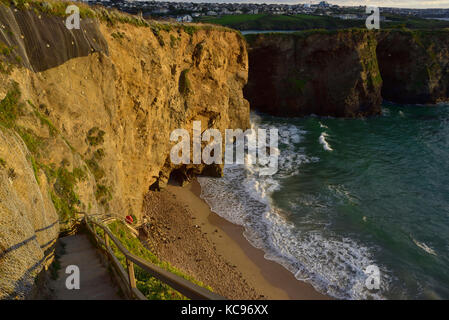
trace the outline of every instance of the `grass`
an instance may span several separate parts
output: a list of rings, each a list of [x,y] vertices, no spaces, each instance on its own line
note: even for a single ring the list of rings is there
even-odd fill
[[[182,27],[183,31],[190,35],[190,36],[194,36],[192,35],[196,33],[195,32],[199,29],[197,26],[191,25],[183,25]]]
[[[34,157],[32,156],[30,156],[30,160],[32,165],[33,172],[37,183],[40,185],[39,172],[39,166]]]
[[[257,33],[248,34],[244,35],[245,40],[252,46],[258,39],[265,37],[273,37],[278,38],[283,37],[290,38],[294,37],[295,38],[300,38],[304,39],[310,36],[317,35],[317,34],[324,35],[335,35],[341,32],[347,33],[349,32],[354,34],[357,33],[369,33],[373,32],[366,29],[360,28],[351,28],[347,29],[336,30],[320,29],[316,29],[302,30],[295,32],[287,33],[271,32],[265,33],[261,33],[257,34]]]
[[[322,28],[327,29],[334,29],[358,27],[363,27],[365,22],[364,21],[350,20],[343,20],[326,16],[318,16],[302,14],[289,16],[283,15],[256,14],[258,15],[232,15],[214,18],[206,17],[200,19],[201,22],[216,24],[240,30],[297,30],[318,29]]]
[[[104,149],[100,148],[101,149],[97,149],[94,153],[94,158],[100,161],[104,159],[105,155]]]
[[[87,164],[91,172],[94,176],[95,180],[98,182],[105,176],[105,172],[104,171],[98,163],[95,158],[90,158],[92,159],[86,160],[86,164]]]
[[[175,37],[172,33],[170,36],[170,47],[172,48],[176,47],[177,44],[179,40],[179,38]]]
[[[17,82],[12,82],[11,87],[2,101],[0,101],[0,123],[4,126],[15,130],[20,136],[31,154],[28,158],[30,162],[37,183],[40,185],[39,170],[43,169],[50,184],[54,184],[52,189],[50,195],[56,210],[61,220],[63,221],[73,217],[76,210],[75,206],[79,204],[79,199],[74,189],[77,182],[88,177],[82,168],[76,168],[70,173],[65,167],[64,161],[62,167],[55,169],[54,166],[49,166],[39,163],[40,153],[41,153],[44,140],[36,135],[31,129],[21,127],[16,124],[18,118],[24,105],[20,103],[21,93]],[[51,136],[57,135],[57,130],[53,124],[44,116],[35,109],[34,114],[41,124],[47,126]],[[13,169],[9,169],[8,176],[13,180],[16,175]],[[36,109],[31,101],[27,101],[29,105]]]
[[[86,171],[82,168],[74,168],[72,173],[76,180],[79,181],[85,181],[83,180],[87,179],[87,175]]]
[[[96,199],[100,204],[104,206],[112,199],[112,195],[109,187],[106,186],[101,184],[97,184],[95,195]]]
[[[56,280],[58,279],[58,273],[61,268],[61,265],[59,260],[59,256],[57,255],[55,255],[55,258],[53,262],[50,266],[49,268],[50,274],[51,279]]]
[[[16,126],[16,131],[21,137],[30,152],[35,155],[39,155],[43,141],[42,139],[34,134],[32,130]]]
[[[125,34],[119,31],[111,33],[111,36],[115,39],[123,39],[125,36]]]
[[[13,6],[19,9],[26,10],[31,10],[37,13],[42,13],[55,16],[68,16],[65,12],[67,7],[72,4],[78,6],[81,19],[82,18],[90,18],[95,17],[95,12],[87,5],[79,2],[75,2],[52,0],[47,0],[43,1],[39,0],[0,0],[0,4],[1,3],[6,6]]]
[[[0,123],[4,125],[5,127],[9,128],[13,127],[19,115],[22,106],[19,102],[20,96],[21,98],[21,93],[17,82],[13,81],[9,90],[6,95],[4,99],[0,101]]]
[[[11,178],[9,179],[14,180],[17,176],[17,174],[16,174],[14,169],[13,168],[9,168],[8,171],[8,178]]]
[[[50,166],[41,164],[40,167],[43,168],[48,180],[53,184],[53,191],[50,192],[50,196],[61,221],[65,222],[74,217],[77,210],[76,208],[80,203],[79,197],[76,193],[75,188],[76,184],[86,178],[85,171],[83,174],[83,169],[79,168],[75,168],[72,173],[64,167],[59,167],[58,169],[54,169],[54,165]]]
[[[161,34],[159,26],[155,25],[156,26],[151,26],[151,29],[153,33],[157,39],[161,47],[165,46],[165,42]]]
[[[0,73],[6,74],[9,75],[16,64],[20,64],[22,62],[22,58],[20,56],[16,56],[14,53],[14,48],[9,46],[2,42],[0,42]],[[4,32],[9,33],[12,35],[12,31],[3,29]]]
[[[292,89],[299,92],[303,92],[303,90],[307,82],[306,80],[298,78],[296,78],[292,76],[293,77],[288,78],[288,82]]]
[[[28,103],[35,108],[34,114],[40,121],[41,125],[43,125],[47,126],[50,136],[53,137],[57,135],[58,131],[57,129],[49,119],[38,111],[36,109],[32,103],[28,99]]]
[[[169,264],[168,262],[162,261],[158,258],[143,245],[139,239],[133,237],[127,227],[121,222],[116,221],[108,225],[111,231],[130,252],[160,267],[185,279],[209,290],[213,289],[207,286]],[[149,299],[156,300],[171,300],[188,299],[175,290],[150,275],[139,267],[135,266],[136,281],[138,289]],[[126,260],[124,256],[111,241],[111,246],[116,256],[124,268],[126,268]],[[97,228],[99,234],[103,234],[102,230]]]
[[[251,15],[243,14],[241,15],[230,15],[219,17],[202,17],[197,20],[200,22],[210,23],[228,27],[240,30],[299,30],[322,29],[333,30],[351,28],[365,28],[365,20],[345,20],[330,16],[308,15],[304,14],[292,15],[277,15],[263,14]],[[392,28],[427,29],[441,29],[449,27],[449,22],[445,21],[424,19],[415,17],[407,17],[395,15],[383,14],[390,22],[381,22],[381,29]]]
[[[100,145],[104,143],[104,138],[105,132],[97,127],[93,127],[88,131],[86,139],[88,143],[92,146],[96,146]]]

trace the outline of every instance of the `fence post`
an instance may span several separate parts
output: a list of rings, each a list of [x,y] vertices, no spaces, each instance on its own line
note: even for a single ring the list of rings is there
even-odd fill
[[[136,288],[136,282],[134,270],[134,266],[133,262],[128,259],[126,259],[126,261],[128,272],[129,281],[130,285],[131,293],[133,293],[133,288]]]

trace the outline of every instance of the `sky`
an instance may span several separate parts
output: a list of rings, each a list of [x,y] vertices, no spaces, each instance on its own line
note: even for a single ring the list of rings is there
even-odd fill
[[[343,6],[362,5],[375,5],[383,7],[391,7],[414,8],[449,8],[449,0],[328,0],[329,3]],[[218,3],[227,2],[236,2],[259,3],[285,3],[289,4],[304,3],[317,3],[321,0],[252,0],[172,0],[175,2],[214,2]]]

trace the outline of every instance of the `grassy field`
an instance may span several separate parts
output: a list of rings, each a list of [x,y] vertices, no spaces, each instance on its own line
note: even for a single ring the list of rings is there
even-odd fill
[[[331,29],[345,28],[363,26],[361,21],[342,20],[324,16],[300,15],[289,16],[283,15],[275,15],[259,14],[257,15],[232,15],[215,18],[213,17],[205,17],[199,20],[202,22],[217,24],[240,30],[295,30],[318,29],[322,28]]]
[[[256,15],[231,15],[219,17],[202,17],[197,21],[201,22],[222,25],[243,31],[246,30],[298,30],[321,29],[327,29],[332,30],[350,28],[365,28],[365,20],[344,20],[327,16],[305,15],[305,14],[286,16],[288,15],[278,15],[258,14]],[[381,22],[381,28],[393,28],[404,27],[414,29],[434,29],[449,28],[449,21],[430,20],[417,18],[412,18],[390,15],[385,17],[392,21],[386,22]]]

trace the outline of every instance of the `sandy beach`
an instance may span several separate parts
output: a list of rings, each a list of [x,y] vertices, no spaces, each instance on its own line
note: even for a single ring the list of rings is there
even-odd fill
[[[265,259],[263,251],[250,245],[243,235],[243,228],[231,223],[212,212],[206,202],[200,198],[201,190],[199,183],[195,180],[185,187],[169,185],[164,191],[148,193],[145,200],[144,212],[152,227],[152,231],[146,242],[150,249],[161,258],[169,262],[212,287],[214,291],[230,299],[331,299],[316,291],[311,285],[297,280],[291,273],[279,264]]]

